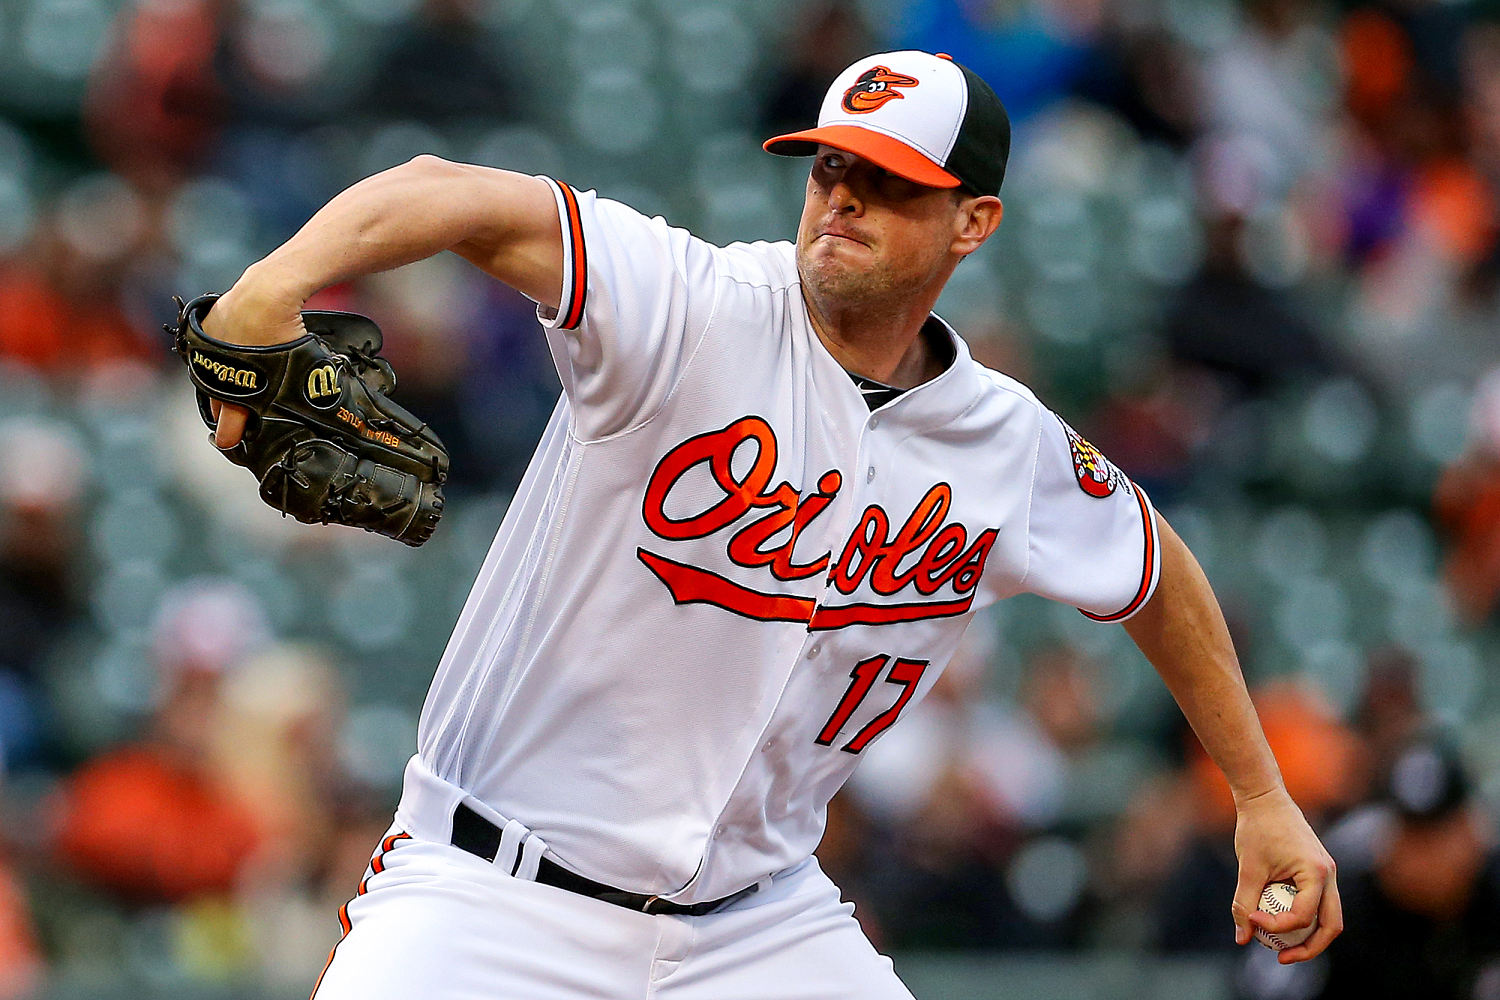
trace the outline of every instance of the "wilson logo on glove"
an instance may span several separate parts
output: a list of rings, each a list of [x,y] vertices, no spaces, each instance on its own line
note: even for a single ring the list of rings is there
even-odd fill
[[[378,356],[383,341],[378,326],[364,315],[306,310],[301,315],[307,335],[283,344],[255,348],[218,340],[203,331],[202,323],[219,296],[209,294],[178,304],[176,323],[165,325],[196,389],[200,416],[213,433],[212,402],[232,402],[250,411],[244,435],[236,446],[221,451],[230,462],[250,469],[260,484],[259,494],[267,504],[306,523],[340,523],[389,536],[413,546],[425,543],[441,517],[449,454],[436,434],[422,421],[391,400],[396,378],[388,362]]]
[[[255,393],[263,383],[263,376],[253,368],[239,367],[196,349],[192,354],[192,364],[199,379],[209,384],[221,394],[236,397],[241,397]]]
[[[330,362],[313,369],[308,375],[306,385],[306,395],[310,404],[321,409],[328,409],[337,404],[342,395],[338,368]]]

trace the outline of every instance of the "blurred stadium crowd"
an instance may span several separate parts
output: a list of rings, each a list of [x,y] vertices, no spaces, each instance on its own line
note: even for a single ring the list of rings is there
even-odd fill
[[[393,807],[423,691],[470,581],[559,389],[528,302],[447,258],[324,292],[314,304],[369,312],[383,325],[405,405],[429,418],[454,450],[451,508],[433,541],[418,552],[348,531],[287,524],[259,504],[249,479],[213,454],[161,329],[173,295],[223,289],[344,185],[422,152],[563,177],[722,242],[793,234],[805,165],[763,155],[759,137],[812,121],[827,80],[858,54],[898,46],[950,52],[992,82],[1017,123],[1004,226],[959,272],[940,306],[988,364],[1021,377],[1146,488],[1203,561],[1224,605],[1289,785],[1340,861],[1350,930],[1325,961],[1287,973],[1262,953],[1231,959],[1232,811],[1224,786],[1123,631],[1027,598],[993,609],[933,696],[876,748],[833,810],[821,856],[883,949],[1132,949],[1221,955],[1244,996],[1500,997],[1500,864],[1489,831],[1500,809],[1500,306],[1500,4],[1405,0],[8,0],[0,6],[0,999],[67,984],[118,984],[122,996],[221,985],[268,996],[304,995],[337,935],[336,919]]]

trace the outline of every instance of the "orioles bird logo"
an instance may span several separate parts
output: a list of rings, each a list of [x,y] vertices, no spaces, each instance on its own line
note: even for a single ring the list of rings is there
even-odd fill
[[[846,112],[859,114],[872,112],[891,100],[904,98],[902,93],[890,88],[897,87],[915,87],[920,82],[912,77],[894,72],[885,66],[878,65],[860,75],[855,84],[844,93],[841,105]]]

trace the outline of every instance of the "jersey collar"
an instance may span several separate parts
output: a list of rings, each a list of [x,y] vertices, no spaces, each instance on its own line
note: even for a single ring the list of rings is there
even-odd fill
[[[898,422],[913,431],[919,431],[949,423],[971,408],[982,392],[985,384],[978,363],[974,361],[966,343],[946,322],[933,312],[926,321],[951,345],[952,358],[948,367],[933,379],[904,391],[894,399],[878,407],[881,420]],[[860,394],[859,388],[818,337],[809,319],[804,327],[813,351],[840,374],[839,381],[855,394]],[[859,408],[863,412],[866,408],[861,396]]]
[[[946,369],[936,377],[908,390],[880,411],[918,430],[952,422],[973,406],[983,391],[983,379],[966,343],[946,321],[934,313],[929,315],[929,323],[934,323],[942,336],[949,338],[953,352],[952,361]]]
[[[947,338],[952,346],[952,360],[948,367],[934,379],[909,389],[879,410],[883,417],[889,415],[916,430],[939,426],[954,420],[972,407],[984,390],[985,380],[980,366],[973,358],[966,343],[947,322],[935,313],[930,313],[927,322],[936,326],[940,335]],[[796,296],[796,308],[800,308],[805,335],[811,343],[811,350],[823,358],[839,372],[839,380],[855,394],[859,392],[841,366],[818,337],[802,295],[795,263],[795,246],[785,241],[781,265],[788,280],[791,293]],[[866,409],[861,400],[859,410]]]

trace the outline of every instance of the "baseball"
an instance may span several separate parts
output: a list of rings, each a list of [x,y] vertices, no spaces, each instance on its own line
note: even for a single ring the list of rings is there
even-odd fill
[[[1283,882],[1273,882],[1266,885],[1261,894],[1258,909],[1269,914],[1280,914],[1290,910],[1298,890],[1295,885]],[[1316,917],[1309,927],[1277,934],[1271,933],[1259,927],[1254,928],[1254,937],[1264,946],[1278,952],[1302,943],[1310,936],[1317,925]]]

